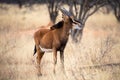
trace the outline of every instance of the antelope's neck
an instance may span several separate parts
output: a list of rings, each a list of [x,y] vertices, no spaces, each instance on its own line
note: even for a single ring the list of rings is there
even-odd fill
[[[68,37],[69,36],[69,32],[72,26],[72,24],[68,23],[64,23],[62,33],[62,37]]]

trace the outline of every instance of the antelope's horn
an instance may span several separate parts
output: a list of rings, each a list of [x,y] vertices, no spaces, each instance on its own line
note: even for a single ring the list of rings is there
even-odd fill
[[[64,14],[68,16],[72,19],[73,23],[77,23],[75,24],[79,23],[82,24],[82,21],[81,21],[74,19],[73,15],[63,7],[60,7],[59,5],[58,9]]]
[[[63,7],[58,7],[59,10],[64,14],[70,17],[71,16],[73,15]]]

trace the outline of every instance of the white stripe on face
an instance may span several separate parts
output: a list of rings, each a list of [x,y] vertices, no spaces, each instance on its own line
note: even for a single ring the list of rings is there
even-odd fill
[[[73,29],[76,29],[81,30],[82,28],[78,26],[80,25],[75,24],[77,25],[74,25]]]

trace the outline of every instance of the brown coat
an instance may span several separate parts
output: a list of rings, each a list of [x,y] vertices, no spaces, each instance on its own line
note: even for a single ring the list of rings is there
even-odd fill
[[[69,31],[72,27],[72,19],[69,17],[64,15],[63,18],[63,22],[61,23],[63,23],[61,27],[57,26],[59,25],[54,25],[50,28],[53,30],[47,29],[41,29],[36,32],[35,32],[34,36],[35,44],[34,54],[35,54],[37,50],[37,62],[39,67],[38,71],[39,71],[39,74],[41,74],[40,66],[39,66],[41,61],[42,56],[43,56],[45,51],[42,51],[41,47],[44,48],[48,49],[52,49],[53,53],[54,63],[54,65],[56,65],[57,61],[57,51],[60,51],[60,58],[63,65],[64,59],[64,51],[66,44],[68,40],[69,35]],[[55,71],[55,67],[54,68],[54,73]],[[55,28],[57,29],[54,29]],[[63,66],[64,68],[64,65]]]

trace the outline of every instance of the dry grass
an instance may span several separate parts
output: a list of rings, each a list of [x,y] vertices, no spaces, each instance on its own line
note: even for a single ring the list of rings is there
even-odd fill
[[[12,5],[0,4],[0,8],[2,6],[0,9],[0,80],[120,80],[120,51],[120,40],[119,35],[120,37],[119,29],[120,31],[120,25],[116,20],[112,14],[106,15],[104,15],[100,13],[98,13],[90,17],[86,24],[84,31],[84,34],[81,43],[77,44],[73,43],[72,42],[70,38],[69,41],[66,47],[65,52],[65,67],[66,75],[64,75],[61,71],[61,67],[59,59],[59,53],[58,56],[58,63],[56,69],[58,74],[54,75],[52,71],[53,67],[53,57],[51,53],[47,53],[43,56],[41,67],[42,65],[42,70],[43,76],[41,77],[37,77],[36,73],[35,62],[33,54],[34,43],[33,38],[33,34],[37,28],[42,25],[46,25],[49,21],[49,17],[46,6],[44,5],[40,6],[36,5],[34,5],[32,11],[28,8],[19,9],[16,5]],[[113,64],[115,63],[119,63],[119,64]]]

